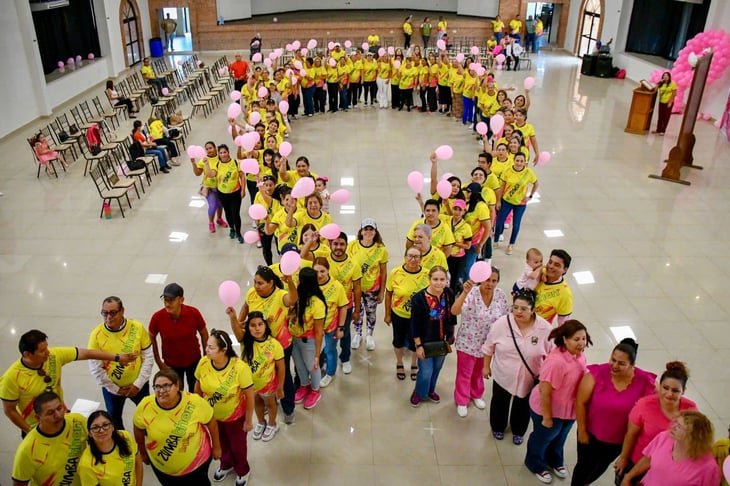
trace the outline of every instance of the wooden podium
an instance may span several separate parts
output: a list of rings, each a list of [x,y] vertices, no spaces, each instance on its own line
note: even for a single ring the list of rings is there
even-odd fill
[[[633,90],[633,96],[625,132],[636,134],[645,134],[649,131],[651,123],[658,90],[648,90],[641,85]]]

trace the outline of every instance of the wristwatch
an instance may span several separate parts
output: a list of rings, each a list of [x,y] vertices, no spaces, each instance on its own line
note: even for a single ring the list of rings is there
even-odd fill
[[[120,354],[115,354],[114,360],[115,362],[119,362],[120,360]]]

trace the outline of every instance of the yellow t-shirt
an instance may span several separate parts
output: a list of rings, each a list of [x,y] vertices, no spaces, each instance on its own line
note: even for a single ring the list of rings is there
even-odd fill
[[[258,341],[254,340],[254,346],[252,362],[250,366],[253,376],[253,385],[254,389],[257,393],[266,394],[274,393],[276,391],[278,384],[276,372],[276,361],[284,359],[284,349],[278,340],[270,336],[263,341]]]
[[[350,82],[355,83],[360,83],[362,78],[363,60],[358,60],[353,63],[352,70],[350,74]]]
[[[677,86],[674,81],[670,81],[669,85],[659,85],[658,88],[659,98],[659,102],[665,104],[669,102],[672,96],[672,93],[677,91]]]
[[[455,239],[457,243],[461,243],[468,242],[472,241],[472,232],[471,228],[467,222],[463,218],[454,226],[452,221],[452,231],[454,235]],[[465,249],[459,247],[454,245],[451,250],[451,256],[460,257],[465,255]]]
[[[277,239],[279,252],[287,242],[298,245],[298,225],[291,227],[287,226],[286,223],[287,213],[283,206],[279,211],[274,214],[270,221],[270,223],[276,226],[274,233]]]
[[[250,288],[246,294],[245,301],[248,306],[249,312],[257,311],[262,312],[268,323],[273,336],[279,341],[283,348],[288,348],[291,343],[291,336],[288,329],[288,315],[289,309],[284,303],[284,297],[289,293],[285,290],[276,288],[268,297],[260,297],[256,292],[254,288]]]
[[[517,126],[515,122],[512,124],[515,130],[519,130],[523,135],[523,139],[526,145],[530,143],[530,138],[535,136],[535,132],[534,127],[531,123],[527,122],[521,127]]]
[[[299,209],[295,212],[294,216],[298,224],[299,231],[301,234],[301,228],[307,224],[313,224],[318,231],[324,226],[332,223],[332,218],[330,214],[322,211],[319,217],[315,218],[309,215],[306,209]]]
[[[432,246],[430,250],[426,254],[422,255],[421,261],[421,265],[424,269],[429,270],[435,266],[440,266],[446,269],[448,269],[447,259],[443,251],[436,247]]]
[[[493,22],[492,20],[493,28],[493,32],[496,33],[502,32],[504,27],[504,23],[502,21],[498,20],[494,20]]]
[[[32,485],[55,486],[80,486],[81,482],[78,475],[79,459],[87,446],[87,436],[86,417],[76,413],[65,414],[65,423],[61,432],[52,437],[45,436],[38,428],[34,428],[29,432],[16,451],[13,466],[12,479],[22,482],[28,482]]]
[[[405,67],[405,63],[404,62],[400,69],[400,75],[399,88],[402,90],[406,89],[410,89],[414,87],[417,81],[418,75],[418,69],[414,67],[408,68]]]
[[[422,266],[420,272],[412,273],[407,270],[402,265],[391,270],[386,283],[386,290],[392,292],[391,305],[391,311],[400,317],[405,318],[410,318],[411,312],[411,297],[419,291],[428,286],[429,282],[428,270]]]
[[[217,188],[221,193],[230,194],[240,189],[239,172],[240,170],[238,161],[236,159],[232,159],[228,162],[219,161],[217,168]]]
[[[564,278],[558,282],[550,284],[550,283],[539,282],[535,289],[536,294],[535,312],[546,320],[550,322],[557,316],[566,316],[572,314],[573,310],[573,299],[572,292]]]
[[[50,358],[43,364],[41,369],[52,379],[49,383],[44,383],[44,377],[39,375],[37,370],[26,367],[20,359],[14,362],[0,379],[0,399],[11,402],[17,400],[17,410],[31,427],[37,424],[33,408],[33,404],[36,397],[45,391],[53,391],[63,400],[63,391],[61,387],[61,369],[65,364],[75,361],[78,357],[77,347],[55,347],[49,348]]]
[[[245,414],[246,404],[240,397],[241,391],[253,386],[251,370],[244,361],[236,357],[231,357],[223,369],[216,369],[211,359],[206,356],[200,360],[195,371],[195,376],[198,381],[203,392],[203,396],[213,408],[215,420],[226,422],[236,420]]]
[[[344,85],[348,84],[350,81],[350,77],[353,70],[352,66],[346,62],[344,65],[338,62],[337,67],[338,82]]]
[[[338,71],[338,64],[334,67],[329,64],[329,62],[328,61],[326,68],[326,82],[329,83],[337,83],[339,74]]]
[[[500,109],[500,105],[497,101],[497,93],[496,88],[492,95],[486,90],[477,90],[478,101],[478,105],[484,116],[492,117]]]
[[[491,52],[495,48],[497,44],[496,40],[490,39],[488,39],[486,43],[487,50]]]
[[[450,227],[450,217],[439,213],[439,222],[436,227],[432,227],[431,243],[434,247],[439,248],[445,246],[452,245],[454,242],[454,237]],[[414,234],[416,226],[420,224],[425,224],[425,218],[421,218],[412,224],[407,235],[407,239],[412,242],[414,239]]]
[[[509,156],[504,161],[500,161],[497,157],[494,157],[491,167],[491,174],[494,174],[498,178],[500,178],[502,173],[509,167],[511,166],[513,162]]]
[[[248,84],[245,84],[241,89],[241,93],[242,97],[246,100],[246,105],[250,105],[251,101],[258,100],[258,88],[256,87],[250,88]]]
[[[267,204],[260,190],[256,195],[254,199],[254,204],[259,204],[267,209],[267,217],[271,218],[273,214],[276,214],[282,207],[280,203],[277,199],[273,198],[271,200],[271,205]],[[261,223],[264,220],[257,220],[257,223]]]
[[[199,159],[196,164],[198,168],[203,170],[202,179],[201,183],[204,187],[213,188],[217,188],[218,181],[216,177],[208,177],[205,172],[205,166],[202,159]],[[209,166],[212,170],[217,170],[219,160],[217,156],[216,157],[208,158],[208,162]]]
[[[500,181],[497,175],[495,175],[492,170],[487,176],[483,188],[487,188],[495,191],[501,187]],[[484,196],[484,189],[482,193]],[[493,158],[493,162],[494,160],[496,158]],[[486,196],[485,199],[486,201]]]
[[[162,138],[165,136],[164,131],[164,127],[163,123],[159,120],[154,120],[149,126],[150,135],[153,140]]]
[[[364,82],[370,82],[375,81],[378,71],[378,65],[377,61],[373,60],[369,61],[367,59],[362,62],[363,75],[362,78]]]
[[[474,98],[476,89],[477,82],[477,78],[471,75],[469,71],[466,71],[464,77],[464,89],[462,95],[467,98]]]
[[[400,82],[400,75],[401,77],[400,68],[396,69],[395,65],[395,61],[391,58],[391,73],[390,84],[392,85],[399,86]],[[403,61],[400,61],[402,66],[403,65]]]
[[[514,19],[509,22],[510,29],[513,32],[519,33],[521,30],[523,25],[521,21],[516,19]]]
[[[108,329],[104,323],[99,324],[91,333],[88,344],[89,349],[102,351],[114,354],[121,354],[134,352],[138,355],[136,360],[126,365],[115,362],[103,362],[107,375],[112,382],[121,387],[133,384],[138,377],[142,366],[142,355],[141,351],[151,346],[151,341],[148,333],[143,324],[135,320],[127,319],[126,324],[121,330],[115,332]]]
[[[441,33],[446,31],[447,27],[447,21],[443,20],[444,21],[439,21],[437,25],[437,32]]]
[[[118,447],[114,447],[111,452],[103,454],[103,463],[97,463],[89,448],[85,449],[79,461],[79,475],[82,486],[92,485],[109,486],[136,486],[140,484],[136,475],[135,462],[138,446],[127,430],[118,430],[122,437],[128,444],[131,452],[130,456],[122,457]]]
[[[324,332],[332,332],[337,328],[339,323],[339,308],[347,306],[349,302],[344,288],[340,282],[330,276],[329,280],[324,284],[320,284],[320,288],[325,298],[327,305],[327,320],[324,324]]]
[[[388,79],[390,77],[391,67],[390,62],[380,61],[378,61],[378,65],[377,74],[378,78],[384,79]]]
[[[337,61],[344,56],[345,56],[346,52],[345,51],[341,49],[339,52],[335,50],[332,50],[330,53],[330,57],[334,58]]]
[[[156,397],[151,395],[142,399],[135,411],[133,420],[134,426],[146,431],[146,451],[152,464],[160,471],[171,476],[181,476],[194,470],[206,462],[211,455],[212,447],[209,433],[205,425],[214,418],[214,412],[207,400],[196,394],[181,391],[181,398],[178,404],[171,409],[163,409],[156,402]]]
[[[484,200],[488,207],[496,206],[496,196],[495,191],[485,185],[482,189],[482,196]],[[497,179],[498,183],[500,181]],[[498,185],[501,186],[501,183]],[[490,174],[490,176],[492,175],[494,174]]]
[[[143,66],[141,69],[142,76],[143,76],[145,80],[153,79],[157,78],[152,67],[150,66]]]
[[[315,336],[314,324],[316,320],[326,319],[326,306],[318,297],[312,296],[306,307],[304,314],[304,323],[302,324],[298,323],[296,316],[289,321],[289,328],[292,336],[299,338],[314,338]]]
[[[475,246],[481,239],[483,231],[482,232],[481,222],[490,219],[490,212],[486,203],[479,201],[476,205],[473,211],[465,213],[464,219],[470,227],[473,236],[472,243]]]
[[[380,267],[381,264],[387,264],[388,260],[388,252],[384,244],[374,243],[368,247],[364,246],[359,240],[354,240],[349,243],[347,253],[360,265],[362,277],[361,286],[362,292],[372,292],[379,291],[381,282]]]
[[[329,274],[342,284],[349,300],[349,307],[353,307],[353,298],[354,300],[353,289],[354,283],[362,279],[362,274],[361,265],[357,263],[354,257],[346,255],[344,261],[338,261],[333,259],[331,254],[328,259],[330,265]]]
[[[375,34],[370,34],[372,35],[368,35],[367,39],[370,46],[375,46],[379,45],[380,41],[379,35]]]
[[[444,63],[439,66],[438,77],[438,85],[445,87],[449,86],[450,81],[449,80],[450,68],[450,64]]]
[[[452,92],[456,95],[462,95],[464,91],[465,81],[465,76],[457,71],[452,69],[452,73],[450,77],[451,86]]]
[[[411,35],[413,34],[413,30],[412,26],[409,22],[405,22],[403,25],[403,30],[405,34]]]
[[[505,184],[505,188],[502,197],[504,200],[513,205],[527,204],[525,200],[529,184],[533,184],[538,180],[532,168],[525,167],[520,171],[515,171],[514,166],[510,166],[500,175]]]

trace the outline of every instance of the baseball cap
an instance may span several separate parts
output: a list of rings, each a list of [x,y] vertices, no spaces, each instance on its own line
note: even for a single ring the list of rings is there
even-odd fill
[[[160,297],[172,298],[183,297],[184,293],[182,287],[176,283],[170,283],[164,287],[163,293]]]
[[[337,42],[333,45],[336,47],[341,47],[341,44],[338,42]]]
[[[363,219],[361,224],[361,228],[364,228],[369,226],[375,229],[377,229],[377,224],[374,218],[366,218],[364,219]]]
[[[454,201],[453,206],[454,207],[456,208],[457,207],[465,210],[466,208],[466,204],[464,200],[458,199]]]
[[[481,193],[482,187],[481,185],[475,182],[472,182],[464,189],[472,193]]]
[[[299,253],[299,249],[298,248],[295,244],[291,243],[287,243],[282,246],[281,253],[282,255],[287,252],[290,251],[294,251],[298,253]]]

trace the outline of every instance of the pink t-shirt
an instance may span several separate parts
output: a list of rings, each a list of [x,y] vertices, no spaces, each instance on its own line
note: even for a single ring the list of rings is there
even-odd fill
[[[631,455],[631,461],[635,464],[641,459],[643,450],[651,441],[655,437],[661,432],[668,430],[671,420],[662,412],[659,401],[658,395],[654,394],[640,399],[630,412],[629,419],[633,424],[641,428],[635,445]],[[696,405],[693,401],[681,396],[679,410],[698,410]]]
[[[611,365],[607,363],[590,365],[588,369],[595,381],[593,392],[587,408],[587,423],[588,431],[600,441],[615,444],[621,444],[627,431],[629,413],[640,398],[655,393],[655,385],[656,375],[638,368],[634,368],[634,376],[630,384],[625,390],[617,391],[611,379]]]
[[[493,380],[512,395],[525,398],[533,387],[533,378],[521,359],[511,335],[508,323],[508,316],[515,334],[516,341],[532,372],[539,375],[544,361],[556,345],[548,337],[552,329],[551,325],[541,317],[537,316],[534,325],[523,335],[516,324],[512,313],[498,318],[492,325],[482,349],[483,355],[492,356],[491,368]]]
[[[651,458],[651,466],[641,482],[642,486],[716,486],[720,484],[721,476],[719,467],[712,453],[707,454],[695,460],[685,459],[675,461],[672,456],[674,441],[667,430],[658,434],[643,450],[643,455]]]
[[[576,356],[557,346],[547,357],[540,371],[540,381],[550,383],[552,387],[551,403],[552,407],[552,417],[567,420],[576,419],[576,399],[577,389],[580,381],[587,371],[586,359],[583,353]],[[529,401],[530,407],[535,414],[542,415],[539,385],[532,390]]]

